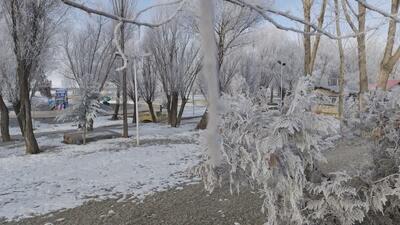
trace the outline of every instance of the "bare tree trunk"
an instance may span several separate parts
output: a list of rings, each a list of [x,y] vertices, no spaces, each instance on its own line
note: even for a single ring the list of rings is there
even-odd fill
[[[152,120],[155,124],[157,122],[157,118],[155,113],[154,110],[153,104],[152,101],[146,101],[147,105],[148,105],[149,111],[151,115],[152,119]]]
[[[172,93],[171,106],[171,127],[177,127],[178,125],[178,120],[177,116],[178,114],[178,110],[179,94],[177,92],[173,92],[175,93]]]
[[[207,128],[208,118],[208,114],[207,109],[202,116],[202,117],[199,123],[197,124],[196,129],[205,130]]]
[[[87,130],[89,131],[93,131],[94,129],[94,120],[93,119],[89,119],[89,122],[86,126]]]
[[[358,12],[359,10],[358,17],[359,28],[358,30],[360,34],[357,37],[358,49],[358,53],[359,75],[359,107],[360,111],[363,111],[365,107],[365,103],[364,94],[369,91],[368,90],[368,84],[367,65],[366,52],[366,37],[365,33],[366,19],[366,9],[363,4],[359,3],[358,4]]]
[[[123,88],[123,137],[126,138],[128,137],[128,123],[127,106],[127,77],[126,70],[124,70],[123,73],[123,80],[122,84]]]
[[[133,124],[137,122],[136,119],[136,104],[137,104],[135,100],[133,100],[134,104],[133,108],[134,107],[132,118],[132,122]]]
[[[83,145],[86,145],[87,129],[87,124],[86,121],[83,127],[83,138],[82,136],[83,141]]]
[[[1,131],[2,141],[5,142],[11,141],[11,139],[9,131],[9,111],[4,101],[2,96],[0,94],[0,110],[1,116],[0,114],[1,126]]]
[[[303,43],[304,45],[304,71],[305,75],[311,75],[311,66],[310,68],[311,62],[311,56],[312,52],[311,47],[311,37],[310,33],[312,28],[308,25],[304,25]],[[304,19],[306,23],[311,23],[311,16],[312,0],[303,0],[303,7]]]
[[[182,118],[184,110],[185,107],[188,101],[188,99],[184,98],[182,98],[181,103],[181,104],[178,115],[177,122],[178,127],[181,123]]]
[[[271,105],[273,102],[273,98],[274,94],[273,91],[273,87],[271,87],[270,90],[270,101]]]
[[[339,102],[338,111],[340,120],[342,121],[343,117],[344,105],[344,58],[344,51],[342,41],[342,39],[338,39],[338,45],[340,62],[339,71]],[[335,8],[335,14],[336,18],[335,19],[337,36],[341,37],[340,18],[339,4],[338,0],[334,0]]]
[[[366,24],[366,9],[364,5],[358,2],[358,13],[357,15],[358,27],[353,23],[352,18],[348,12],[347,8],[348,0],[342,0],[342,6],[345,17],[350,27],[357,36],[357,52],[358,56],[359,76],[359,110],[363,112],[365,103],[364,95],[368,90],[368,80],[366,62],[366,46],[365,42],[366,38],[365,30]]]
[[[394,54],[393,55],[393,51],[395,39],[397,28],[397,23],[394,19],[390,19],[389,24],[387,39],[384,55],[384,56],[381,62],[380,69],[378,76],[378,88],[384,90],[386,90],[387,82],[391,73],[392,73],[394,67],[400,57],[400,48],[399,46]],[[400,0],[392,0],[391,7],[391,15],[397,16],[399,8],[399,4]]]
[[[392,70],[393,69],[385,65],[381,65],[380,68],[378,75],[378,88],[382,90],[387,90],[387,83],[389,79]]]
[[[117,96],[116,103],[114,108],[114,112],[111,119],[114,120],[118,120],[118,117],[120,105],[120,88],[118,85],[117,89],[116,98]]]
[[[310,51],[311,51],[310,69],[309,70],[310,74],[312,74],[314,69],[316,59],[319,46],[321,37],[321,35],[320,33],[316,35],[313,47]],[[320,14],[318,18],[318,28],[321,30],[324,22],[326,8],[327,4],[327,0],[323,0],[320,11]]]
[[[31,113],[31,106],[29,92],[29,81],[28,77],[29,70],[19,65],[17,69],[17,73],[19,81],[20,88],[20,93],[21,109],[20,114],[24,116],[23,120],[24,130],[24,139],[26,146],[26,152],[29,154],[34,154],[41,153],[33,131],[33,127]],[[18,63],[22,65],[22,62]]]
[[[307,25],[304,25],[304,32],[303,36],[304,46],[304,71],[305,75],[312,75],[314,67],[321,38],[321,34],[317,34],[314,42],[313,47],[310,33],[311,31],[311,26]],[[303,9],[304,19],[306,23],[311,23],[311,12],[314,0],[303,0]],[[319,14],[317,27],[321,30],[324,23],[326,8],[327,4],[327,0],[323,0]]]
[[[171,106],[171,101],[172,103],[171,98],[171,96],[169,95],[167,95],[167,105],[166,109],[167,108],[168,124],[170,125],[172,123],[172,119]]]

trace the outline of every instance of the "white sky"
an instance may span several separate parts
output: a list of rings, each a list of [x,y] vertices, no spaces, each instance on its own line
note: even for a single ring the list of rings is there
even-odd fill
[[[286,11],[293,15],[301,17],[302,15],[302,9],[301,0],[275,0],[274,3],[276,8],[283,11]],[[76,9],[71,9],[71,16],[70,20],[73,28],[80,25],[80,21],[91,19],[91,16]],[[374,27],[386,20],[382,16],[369,12],[367,20],[367,26]],[[83,0],[87,5],[94,6],[101,9],[109,9],[110,0]],[[53,87],[63,87],[63,75],[58,71],[54,71],[49,76],[53,83]],[[386,35],[386,26],[380,26],[379,30],[375,31],[370,34],[370,38],[373,38],[380,42]],[[379,7],[381,10],[389,11],[390,7],[390,2],[387,0],[370,0],[369,3]],[[140,9],[156,4],[163,0],[137,0],[137,8]],[[289,20],[279,17],[274,17],[278,22],[286,26],[290,26],[302,29],[301,24],[296,24]],[[326,21],[332,21],[333,14],[332,9],[332,5],[329,5],[326,14],[327,18]],[[298,34],[291,32],[287,32],[290,38],[301,40]],[[143,16],[142,20],[147,20],[151,18],[153,12],[151,12]],[[352,33],[347,25],[343,25],[343,33]],[[320,5],[315,5],[315,12],[318,12]],[[344,42],[352,44],[353,39],[349,39]],[[317,17],[317,15],[313,15],[314,21]],[[354,1],[350,1],[354,5]],[[334,29],[330,32],[334,33]]]

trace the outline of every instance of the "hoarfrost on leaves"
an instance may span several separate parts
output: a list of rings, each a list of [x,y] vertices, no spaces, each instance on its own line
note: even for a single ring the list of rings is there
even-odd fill
[[[216,168],[207,167],[207,163],[199,166],[198,171],[203,178],[206,188],[211,191],[228,178],[232,192],[240,190],[240,185],[247,185],[260,190],[264,198],[262,208],[266,214],[267,224],[354,224],[364,221],[374,224],[373,219],[378,213],[394,213],[400,192],[398,169],[400,165],[398,145],[400,139],[398,110],[399,106],[395,93],[375,93],[368,101],[368,110],[361,114],[353,112],[358,107],[350,107],[345,116],[344,135],[351,131],[355,138],[359,132],[354,127],[368,131],[379,130],[379,143],[376,147],[375,155],[376,165],[372,165],[367,171],[361,171],[351,176],[345,172],[323,173],[319,165],[327,161],[323,153],[334,148],[339,138],[343,139],[340,132],[339,119],[314,114],[312,110],[319,100],[314,93],[315,81],[310,77],[302,77],[298,82],[292,95],[288,96],[282,112],[268,109],[267,98],[262,97],[266,90],[260,89],[257,94],[244,92],[240,94],[222,96],[223,110],[220,115],[223,120],[218,124],[222,139],[223,147],[222,151],[223,157],[222,165]],[[355,98],[346,98],[346,105],[357,106]],[[380,160],[386,160],[384,164],[391,168],[382,168]],[[351,125],[363,121],[364,125]],[[362,117],[357,120],[352,119],[358,116]]]
[[[86,127],[97,117],[98,113],[103,112],[101,108],[99,88],[98,87],[99,83],[93,82],[93,76],[89,74],[80,78],[78,82],[79,90],[79,97],[77,103],[73,105],[62,113],[58,118],[58,120],[64,120],[69,118],[85,128]]]

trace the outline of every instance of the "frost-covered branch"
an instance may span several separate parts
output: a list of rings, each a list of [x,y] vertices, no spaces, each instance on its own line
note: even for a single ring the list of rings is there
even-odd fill
[[[133,24],[139,26],[144,26],[152,28],[158,27],[171,21],[176,17],[178,13],[182,11],[185,5],[187,0],[182,0],[154,5],[146,8],[140,11],[132,18],[126,18],[126,17],[105,12],[105,11],[95,9],[76,2],[72,0],[61,0],[65,4],[84,11],[90,14],[94,14],[106,17],[114,20],[118,22],[114,29],[114,38],[113,42],[117,49],[117,54],[122,57],[123,62],[122,66],[116,69],[116,71],[124,71],[127,67],[128,61],[127,57],[124,52],[120,42],[120,38],[119,31],[125,23]],[[157,23],[153,23],[145,22],[140,21],[139,18],[142,14],[152,9],[164,6],[170,6],[172,5],[178,5],[178,8],[168,17],[161,21]]]
[[[268,7],[264,7],[254,3],[249,3],[242,0],[224,0],[241,7],[246,7],[257,12],[266,20],[272,24],[277,28],[281,30],[290,31],[297,33],[303,34],[314,35],[319,35],[321,34],[326,36],[331,39],[337,40],[338,39],[343,39],[352,38],[356,37],[360,35],[360,33],[346,34],[338,36],[329,32],[324,29],[318,27],[318,25],[305,21],[304,19],[290,14],[290,13],[282,11]],[[283,25],[275,20],[272,16],[268,15],[268,13],[279,16],[283,17],[292,21],[297,22],[306,26],[310,26],[314,31],[310,32],[306,32],[303,30]],[[372,31],[378,29],[378,25],[377,27],[368,28],[365,32]]]
[[[63,3],[70,6],[84,11],[90,14],[94,14],[102,16],[124,23],[128,23],[133,24],[139,26],[143,26],[153,28],[158,27],[164,24],[169,22],[175,18],[178,13],[182,11],[187,1],[188,0],[182,0],[176,1],[169,3],[158,4],[147,8],[138,12],[133,18],[127,18],[116,15],[100,10],[92,8],[76,2],[72,0],[62,0]],[[173,14],[164,20],[161,21],[157,23],[144,22],[139,20],[138,17],[145,12],[151,9],[163,6],[173,5],[177,5],[175,4],[179,4],[178,8],[177,8]]]
[[[124,23],[121,21],[115,26],[114,31],[114,37],[113,42],[117,49],[117,54],[122,57],[123,62],[122,66],[116,69],[116,71],[122,71],[126,69],[128,63],[128,59],[125,54],[120,44],[120,32],[119,32],[121,27]]]
[[[375,12],[383,16],[391,19],[397,22],[398,23],[400,23],[400,18],[396,16],[398,15],[396,14],[391,14],[380,9],[379,8],[372,5],[368,3],[364,0],[355,0],[355,1],[360,3],[365,7],[370,10]]]

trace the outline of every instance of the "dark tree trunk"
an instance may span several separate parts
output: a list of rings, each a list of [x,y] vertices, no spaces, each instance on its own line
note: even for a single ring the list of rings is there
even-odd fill
[[[288,91],[284,88],[282,88],[282,102],[286,96],[287,92]]]
[[[17,74],[19,82],[19,90],[21,105],[20,115],[24,115],[22,119],[24,127],[24,139],[26,147],[26,152],[29,154],[34,154],[41,153],[33,131],[33,128],[31,112],[31,105],[29,93],[29,68],[22,67],[21,62],[17,69]]]
[[[134,104],[133,108],[134,106],[132,118],[132,123],[135,124],[136,122],[136,104],[135,100],[133,100]]]
[[[178,125],[178,117],[177,119],[178,113],[178,109],[179,95],[178,93],[174,93],[172,94],[171,105],[171,127],[177,127]]]
[[[184,110],[185,107],[187,102],[188,102],[188,99],[184,98],[183,98],[181,102],[181,104],[177,120],[177,125],[179,126],[181,123],[182,118]]]
[[[271,86],[270,91],[270,103],[273,103],[273,98],[274,96],[273,89]]]
[[[1,95],[0,96],[0,110],[1,116],[0,114],[1,126],[1,131],[2,141],[5,142],[11,141],[10,133],[9,132],[9,111]]]
[[[124,138],[128,138],[128,123],[127,106],[127,77],[126,68],[123,72],[123,136]]]
[[[86,122],[85,122],[83,126],[83,133],[82,137],[83,141],[83,145],[86,145],[87,132],[88,130]]]
[[[87,127],[87,131],[93,131],[94,129],[94,120],[92,119],[91,118],[88,122],[87,126],[85,127]]]
[[[166,106],[167,110],[168,120],[168,124],[171,124],[172,120],[171,107],[171,96],[169,95],[167,95],[167,108]]]
[[[203,115],[200,121],[197,125],[196,129],[198,129],[203,130],[207,128],[208,118],[208,114],[207,110],[206,110]]]
[[[114,108],[114,112],[112,116],[111,120],[118,120],[118,117],[120,105],[120,89],[121,88],[117,87],[117,94],[116,92],[117,96],[116,103]]]
[[[152,122],[156,123],[157,122],[157,118],[155,113],[154,110],[153,104],[152,101],[146,101],[147,105],[148,105],[149,111],[151,115],[152,119]]]

